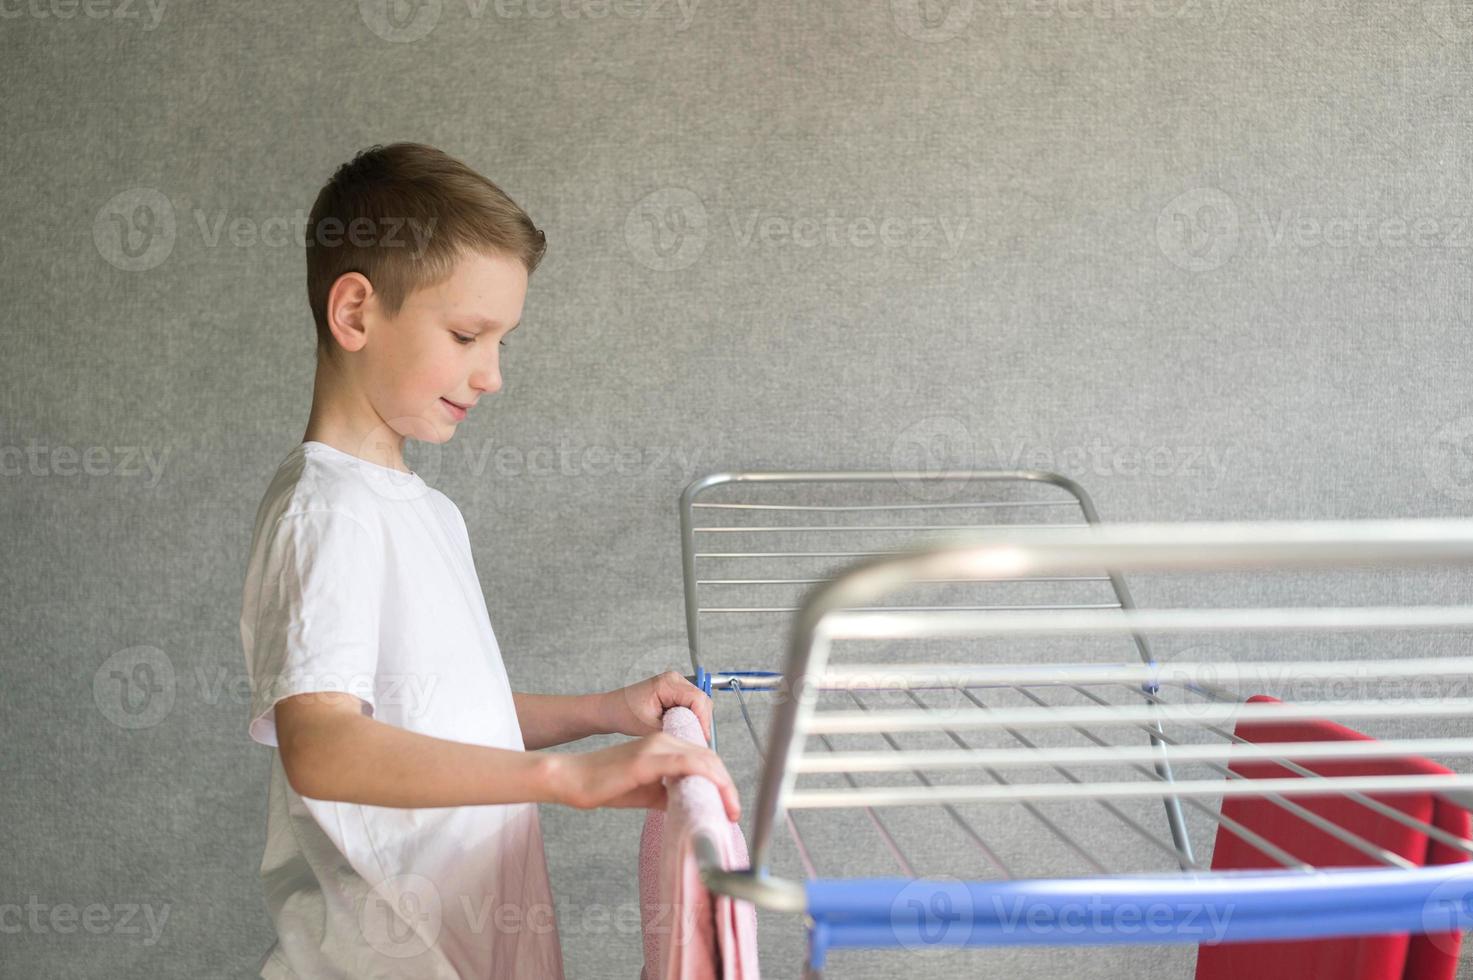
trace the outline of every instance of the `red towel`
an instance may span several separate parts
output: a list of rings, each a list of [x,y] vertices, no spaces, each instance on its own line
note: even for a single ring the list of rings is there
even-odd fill
[[[1462,934],[1387,935],[1248,943],[1205,944],[1199,947],[1196,980],[1453,980]],[[1268,800],[1229,796],[1223,800],[1222,812],[1315,867],[1366,867],[1378,862]],[[1457,863],[1468,859],[1464,853],[1430,839],[1422,833],[1342,797],[1291,797],[1292,802],[1418,865]],[[1235,733],[1250,742],[1369,740],[1368,736],[1329,721],[1240,722]],[[1469,836],[1469,813],[1430,794],[1369,795],[1409,816],[1464,838]],[[1298,764],[1325,776],[1447,774],[1451,771],[1422,758],[1312,761]],[[1219,824],[1212,864],[1213,870],[1266,869],[1282,866]],[[1230,769],[1248,778],[1292,778],[1298,774],[1271,761],[1232,762]],[[1275,698],[1258,694],[1248,703],[1279,703]]]

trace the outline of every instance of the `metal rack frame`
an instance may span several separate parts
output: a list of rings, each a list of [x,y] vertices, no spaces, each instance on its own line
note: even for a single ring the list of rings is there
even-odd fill
[[[1302,762],[1424,755],[1473,757],[1473,738],[1417,738],[1375,742],[1244,743],[1223,724],[1294,718],[1473,718],[1473,697],[1406,705],[1373,698],[1247,706],[1224,682],[1248,683],[1268,673],[1372,679],[1473,676],[1473,658],[1399,658],[1357,662],[1155,663],[1145,636],[1157,632],[1465,629],[1473,625],[1473,606],[1137,610],[1121,577],[1124,572],[1473,565],[1473,520],[1242,523],[1101,526],[1083,488],[1056,474],[1020,471],[947,474],[752,473],[715,475],[693,483],[680,498],[687,622],[696,682],[709,691],[733,691],[764,760],[751,830],[751,868],[723,871],[709,845],[697,847],[707,887],[767,908],[804,913],[809,927],[808,976],[818,976],[830,947],[926,945],[952,924],[929,910],[967,908],[967,928],[941,938],[947,945],[1190,942],[1462,930],[1469,925],[1473,864],[1419,867],[1321,818],[1316,825],[1366,856],[1367,868],[1315,869],[1210,808],[1204,798],[1260,797],[1312,823],[1317,818],[1294,799],[1337,793],[1472,856],[1473,844],[1408,816],[1372,796],[1431,791],[1464,807],[1473,804],[1473,775],[1326,776]],[[702,612],[700,603],[696,559],[722,555],[696,551],[698,496],[710,487],[731,484],[939,479],[1034,482],[1068,491],[1086,520],[1080,525],[891,528],[947,531],[945,543],[848,556],[866,559],[835,577],[813,581],[797,610],[754,606],[752,611],[795,613],[784,670],[711,672],[701,663]],[[803,884],[776,878],[767,871],[776,829],[784,821],[802,852],[792,811],[847,807],[927,806],[945,809],[988,854],[987,844],[951,807],[957,803],[1035,804],[1058,799],[1096,801],[1177,861],[1175,874],[1120,875],[1099,866],[1076,878],[1011,878],[1002,862],[1003,880],[932,882],[914,877],[810,879]],[[1110,635],[1130,638],[1141,656],[1138,664],[993,665],[828,665],[835,640]],[[1040,607],[872,607],[894,591],[917,582],[1049,581],[1076,577],[1109,580],[1118,600],[1112,609],[1080,604]],[[1083,939],[1058,928],[1019,930],[992,913],[1003,900],[1055,912],[1085,899],[1115,910],[1149,901],[1170,910],[1166,931],[1095,930]],[[1181,810],[1184,801],[1274,859],[1282,870],[1211,873],[1194,860]],[[1166,802],[1170,843],[1112,807],[1131,797],[1159,797]],[[749,691],[799,692],[776,705],[763,748],[744,698]],[[873,689],[877,672],[920,710],[875,710],[857,695]],[[903,752],[893,735],[908,731],[945,731],[961,748]],[[834,752],[828,734],[880,733],[890,745],[887,753]],[[1076,730],[1093,744],[1045,750],[1023,733],[1053,728]],[[1287,779],[1242,779],[1229,764],[1254,759],[1272,761],[1297,775]],[[859,787],[851,773],[911,772],[923,786]],[[921,771],[982,770],[993,780],[981,785],[936,785]],[[1210,937],[1188,919],[1232,903],[1232,927]],[[1115,765],[1145,779],[1082,780],[1065,767]],[[795,784],[802,773],[844,773],[847,790],[803,790]],[[1011,783],[1001,774],[1012,767],[1052,767],[1065,781]],[[1224,738],[1222,745],[1194,745],[1167,734],[1166,725],[1186,724]],[[1021,748],[973,748],[959,732],[1007,732]],[[961,691],[972,706],[945,711],[923,703],[919,691]],[[1140,745],[1116,745],[1092,733],[1099,726],[1146,734]],[[1008,709],[982,702],[976,691],[1014,691],[1029,703]],[[844,692],[859,711],[816,710],[821,692]],[[1177,780],[1172,763],[1210,766],[1213,779]],[[810,735],[823,740],[828,752],[805,751]],[[1060,691],[1086,703],[1055,704]],[[918,915],[896,916],[902,898]],[[750,553],[770,557],[841,553]]]

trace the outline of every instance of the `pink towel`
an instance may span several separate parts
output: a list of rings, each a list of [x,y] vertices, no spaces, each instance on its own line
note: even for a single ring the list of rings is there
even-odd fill
[[[648,809],[640,844],[639,884],[645,960],[640,980],[681,980],[705,978],[731,980],[756,980],[760,978],[756,937],[756,909],[751,903],[716,894],[715,899],[701,881],[694,849],[695,835],[704,832],[715,844],[725,870],[749,868],[749,854],[738,823],[728,821],[718,788],[706,777],[692,776],[666,780],[667,810]],[[663,716],[664,732],[705,745],[698,717],[687,707],[672,707]]]

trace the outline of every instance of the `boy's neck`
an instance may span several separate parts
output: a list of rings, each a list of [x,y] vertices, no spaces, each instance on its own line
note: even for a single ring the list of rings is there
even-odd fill
[[[312,404],[303,441],[316,441],[362,459],[403,472],[410,472],[403,460],[404,437],[385,424],[358,388],[348,382],[343,373],[329,358],[319,356],[315,374]]]

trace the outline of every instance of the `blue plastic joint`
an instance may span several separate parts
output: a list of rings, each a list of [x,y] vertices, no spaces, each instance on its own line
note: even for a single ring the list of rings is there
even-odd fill
[[[826,961],[826,955],[829,945],[829,926],[827,922],[822,920],[815,920],[809,930],[809,966],[811,970],[820,972],[824,969]]]

